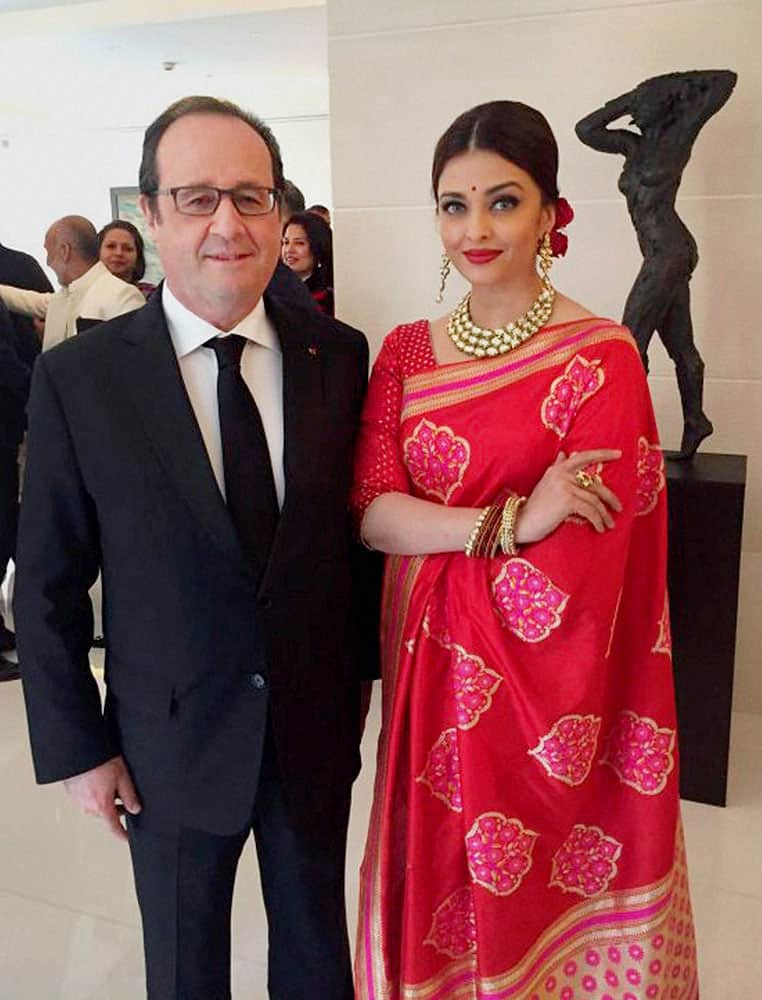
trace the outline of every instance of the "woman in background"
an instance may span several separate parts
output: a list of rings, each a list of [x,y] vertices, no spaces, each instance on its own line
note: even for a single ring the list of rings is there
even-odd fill
[[[331,227],[316,214],[305,212],[292,215],[284,228],[282,246],[282,259],[301,279],[310,292],[317,306],[327,315],[334,316],[332,241]]]
[[[373,370],[359,444],[353,505],[365,543],[388,554],[382,611],[383,717],[373,812],[361,878],[361,906],[356,957],[356,990],[360,1000],[609,1000],[698,1000],[696,957],[680,820],[676,730],[666,578],[666,497],[663,462],[643,367],[630,332],[557,293],[548,279],[552,256],[566,250],[562,229],[574,214],[558,193],[556,140],[542,114],[522,104],[498,100],[463,113],[438,140],[431,180],[447,268],[453,263],[471,287],[452,315],[399,326],[388,335]]]
[[[144,241],[140,232],[133,224],[125,220],[114,220],[103,227],[98,234],[99,258],[112,274],[121,279],[136,286],[146,295],[153,291],[155,286],[142,282],[146,268]]]

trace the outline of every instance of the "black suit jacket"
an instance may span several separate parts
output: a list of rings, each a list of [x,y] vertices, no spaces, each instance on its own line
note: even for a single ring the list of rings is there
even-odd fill
[[[53,288],[37,260],[29,254],[0,245],[0,283],[42,292],[53,292]],[[39,352],[40,339],[30,318],[14,313],[10,313],[17,337],[26,342],[32,339],[38,344],[35,354]],[[35,360],[33,355],[29,364]]]
[[[0,448],[7,450],[16,450],[23,437],[26,424],[25,411],[34,359],[40,348],[40,343],[35,331],[18,330],[4,304],[0,301]]]
[[[373,671],[359,631],[374,633],[373,610],[358,606],[358,590],[353,587],[347,507],[354,439],[366,383],[368,354],[365,337],[341,323],[266,296],[266,310],[280,337],[283,355],[285,501],[265,574],[259,583],[244,556],[209,463],[156,295],[144,308],[88,331],[43,355],[35,368],[29,413],[29,448],[19,538],[14,609],[35,769],[39,782],[55,781],[92,768],[120,751],[126,758],[144,805],[141,822],[159,828],[180,824],[223,834],[243,829],[251,815],[268,712],[293,812],[309,824],[330,820],[333,805],[344,797],[359,767],[359,681],[363,666]],[[107,695],[104,715],[87,663],[93,623],[87,589],[102,571]]]

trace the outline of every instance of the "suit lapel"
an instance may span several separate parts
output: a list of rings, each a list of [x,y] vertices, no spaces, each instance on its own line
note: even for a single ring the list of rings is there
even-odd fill
[[[314,463],[319,462],[321,445],[324,429],[321,417],[324,407],[324,359],[322,347],[320,314],[301,309],[292,310],[275,298],[265,295],[266,312],[279,337],[283,360],[284,473],[285,483],[285,499],[263,580],[264,584],[275,568],[283,562],[281,558],[286,550],[289,531],[297,528],[294,518],[298,520],[305,490],[301,484],[308,485]]]
[[[134,320],[121,333],[125,348],[121,353],[119,379],[127,388],[153,448],[168,477],[186,501],[191,511],[218,547],[249,572],[253,572],[243,554],[232,522],[216,482],[196,418],[186,392],[161,305],[161,295],[158,291],[145,306],[134,314]]]

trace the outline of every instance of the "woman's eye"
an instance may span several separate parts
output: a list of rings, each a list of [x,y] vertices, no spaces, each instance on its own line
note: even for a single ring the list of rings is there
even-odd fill
[[[518,199],[514,196],[505,195],[498,198],[491,204],[493,208],[499,211],[505,211],[516,207],[519,203]]]
[[[462,202],[455,201],[445,201],[440,207],[441,211],[446,214],[456,214],[466,209]]]

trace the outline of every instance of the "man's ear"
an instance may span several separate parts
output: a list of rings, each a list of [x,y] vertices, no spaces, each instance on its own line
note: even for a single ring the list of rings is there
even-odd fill
[[[71,259],[72,255],[72,244],[66,241],[62,241],[59,246],[59,250],[61,258],[64,263],[68,263]]]
[[[138,204],[151,234],[154,235],[157,226],[160,220],[155,200],[146,194],[141,194],[138,200]]]

